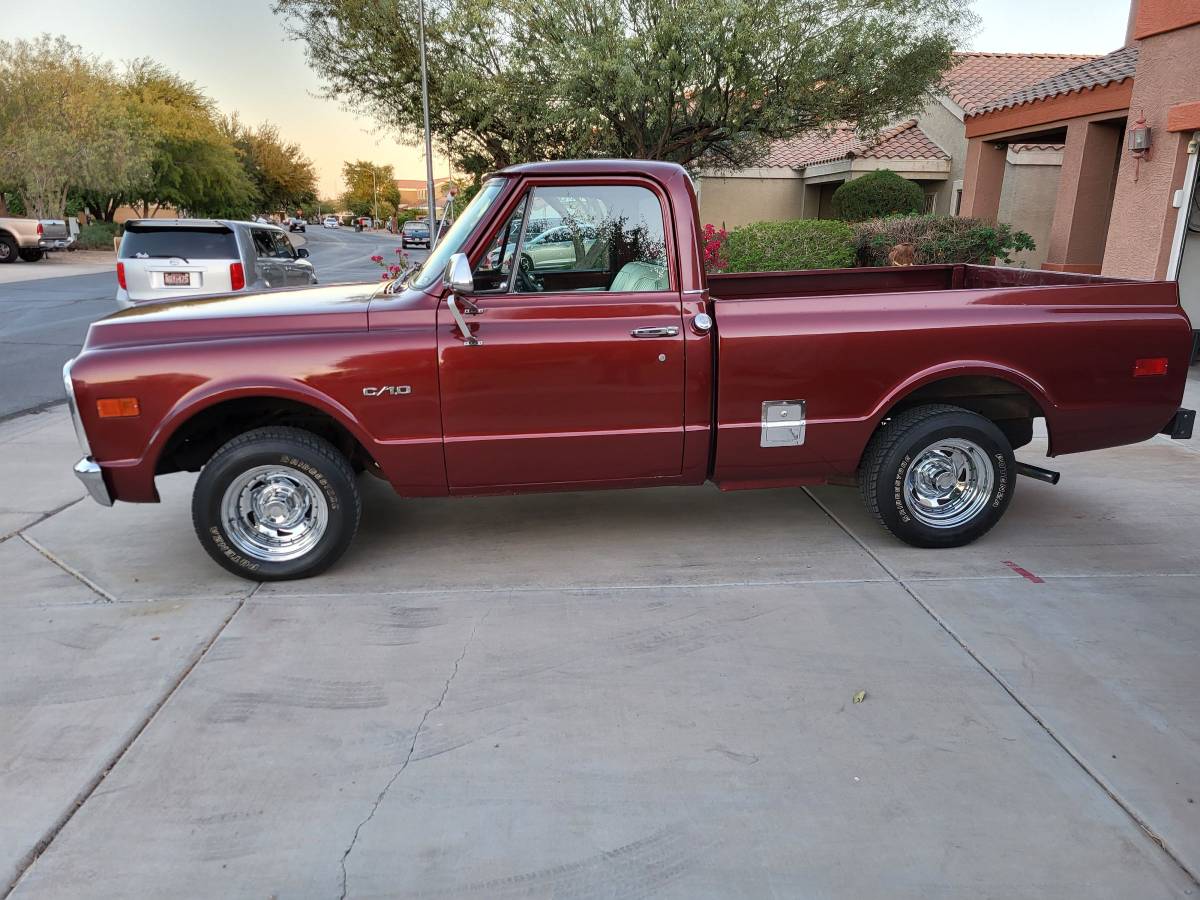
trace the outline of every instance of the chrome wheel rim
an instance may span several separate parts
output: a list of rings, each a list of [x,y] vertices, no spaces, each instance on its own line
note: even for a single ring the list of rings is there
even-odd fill
[[[955,528],[971,520],[989,504],[994,482],[993,468],[988,454],[972,441],[958,438],[947,438],[935,442],[916,455],[904,478],[903,489],[905,504],[915,519],[928,526],[941,529]]]
[[[306,474],[294,469],[273,465],[252,468],[234,478],[224,492],[221,509],[222,519],[228,539],[245,555],[261,561],[282,562],[296,559],[311,551],[320,541],[329,525],[328,504],[322,489]]]

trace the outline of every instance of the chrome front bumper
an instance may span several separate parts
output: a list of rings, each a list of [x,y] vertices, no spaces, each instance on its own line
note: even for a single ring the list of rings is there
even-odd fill
[[[84,457],[74,465],[74,473],[86,488],[93,500],[104,506],[113,506],[113,500],[104,479],[101,467],[89,457]]]

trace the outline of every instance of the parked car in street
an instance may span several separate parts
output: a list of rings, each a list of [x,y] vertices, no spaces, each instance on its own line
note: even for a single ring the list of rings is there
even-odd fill
[[[377,474],[405,497],[702,484],[707,478],[725,490],[857,482],[869,511],[896,537],[916,547],[956,547],[983,536],[1012,504],[1018,473],[1053,483],[1056,473],[1016,460],[1014,451],[1032,442],[1035,419],[1045,418],[1050,456],[1192,434],[1194,412],[1180,408],[1193,338],[1175,284],[970,265],[705,275],[692,180],[681,166],[660,162],[598,160],[518,165],[491,176],[420,270],[401,282],[299,289],[270,295],[222,296],[120,312],[92,324],[82,351],[63,373],[83,453],[74,471],[97,501],[157,502],[156,476],[179,470],[198,471],[191,510],[198,538],[213,559],[231,572],[262,582],[315,575],[341,556],[358,530],[361,508],[356,469]],[[554,215],[595,230],[596,240],[571,268],[542,268],[523,246],[529,222]]]
[[[19,259],[28,262],[36,262],[42,259],[46,252],[68,249],[72,239],[67,223],[63,220],[42,220],[6,217],[0,219],[0,264],[11,263]]]
[[[322,224],[323,228],[333,228],[335,229],[340,227],[340,223],[337,217],[332,215],[323,217]]]
[[[401,246],[405,249],[412,247],[423,247],[428,249],[430,245],[430,234],[427,221],[416,219],[405,222],[401,228]]]
[[[118,256],[117,269],[118,288],[116,300],[123,308],[165,299],[271,288],[317,284],[317,276],[306,248],[295,248],[282,228],[273,225],[222,220],[148,219],[127,221]]]

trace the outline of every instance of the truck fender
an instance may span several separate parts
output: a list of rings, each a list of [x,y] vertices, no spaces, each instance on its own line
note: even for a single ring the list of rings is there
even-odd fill
[[[240,382],[207,382],[198,386],[180,399],[163,418],[150,440],[146,456],[154,460],[156,466],[163,450],[176,431],[199,413],[217,404],[236,399],[265,397],[291,401],[308,406],[329,416],[343,426],[364,447],[373,446],[374,440],[351,411],[339,402],[301,382],[280,380],[260,382],[249,386]]]
[[[868,417],[872,434],[891,409],[906,397],[920,388],[938,381],[961,376],[988,376],[1007,382],[1029,394],[1040,407],[1046,419],[1047,427],[1052,434],[1057,406],[1043,386],[1035,379],[1018,370],[1000,364],[975,360],[944,362],[918,372],[896,385],[884,396]]]

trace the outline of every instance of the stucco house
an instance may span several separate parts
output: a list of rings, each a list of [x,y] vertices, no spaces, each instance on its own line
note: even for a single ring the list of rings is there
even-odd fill
[[[1107,55],[1072,67],[983,106],[965,119],[968,145],[962,204],[964,214],[1002,217],[1010,172],[1006,163],[1014,145],[1042,142],[1064,145],[1061,175],[1056,181],[1044,269],[1152,279],[1178,278],[1182,301],[1194,325],[1200,325],[1200,193],[1197,189],[1197,151],[1200,146],[1200,68],[1190,63],[1200,58],[1200,4],[1158,0],[1133,0],[1125,46]]]
[[[699,178],[701,221],[731,227],[755,221],[829,217],[832,192],[842,183],[876,169],[887,168],[923,186],[928,211],[946,214],[959,213],[968,146],[964,120],[994,100],[1093,57],[1057,54],[956,53],[954,65],[918,115],[872,136],[859,136],[851,123],[828,131],[816,131],[773,143],[760,166],[733,171],[703,171]],[[1048,236],[1053,210],[1051,198],[1061,162],[1061,146],[1051,141],[1012,146],[1005,163],[1010,169],[999,217],[1005,221],[1019,219],[1041,248]],[[1039,266],[1043,251],[1039,250],[1018,260],[1019,264]]]

